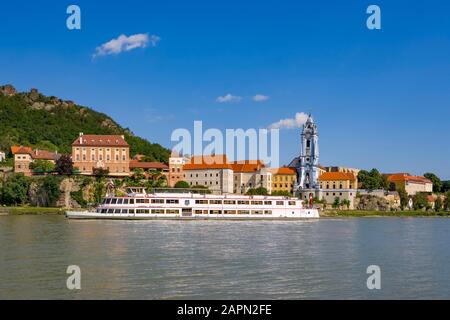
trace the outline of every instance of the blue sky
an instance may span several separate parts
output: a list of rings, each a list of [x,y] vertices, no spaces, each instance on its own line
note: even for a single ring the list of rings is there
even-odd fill
[[[298,112],[312,111],[319,126],[322,165],[338,165],[369,169],[375,167],[384,172],[409,172],[417,175],[430,171],[450,180],[450,3],[446,1],[244,1],[129,1],[124,2],[100,1],[2,1],[0,13],[0,84],[11,83],[22,92],[36,86],[44,93],[72,100],[110,115],[121,124],[153,142],[171,147],[170,134],[176,128],[192,129],[194,120],[202,120],[205,128],[263,128],[281,119],[292,118]],[[118,54],[93,57],[97,47],[122,35],[146,34],[161,37],[157,43]],[[281,164],[287,164],[299,151],[299,129],[281,130]],[[366,28],[366,8],[371,4],[380,5],[382,15],[382,30],[372,32]],[[71,4],[80,5],[82,15],[82,30],[69,31],[66,27],[66,7]],[[219,103],[216,98],[228,94],[241,97],[239,102]],[[268,96],[269,100],[257,103],[251,99],[256,94]]]

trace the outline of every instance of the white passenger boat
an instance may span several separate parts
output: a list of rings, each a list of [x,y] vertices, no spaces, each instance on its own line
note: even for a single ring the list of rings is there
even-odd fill
[[[273,219],[296,219],[319,218],[319,213],[317,209],[303,207],[303,201],[297,198],[273,196],[250,196],[229,194],[225,195],[219,195],[190,193],[171,193],[159,192],[147,194],[144,188],[129,188],[128,195],[123,197],[113,196],[107,196],[95,211],[66,211],[66,217],[72,219],[111,219],[134,220],[164,219],[168,220],[181,219],[185,220],[196,219],[250,220]]]

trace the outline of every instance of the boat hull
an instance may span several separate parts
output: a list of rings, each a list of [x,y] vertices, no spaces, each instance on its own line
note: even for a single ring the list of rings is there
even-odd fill
[[[320,217],[317,209],[306,209],[304,213],[289,215],[258,215],[244,214],[240,215],[236,214],[208,214],[196,215],[166,214],[110,214],[93,212],[73,211],[66,211],[66,217],[70,219],[107,220],[285,220],[293,220],[316,219]]]

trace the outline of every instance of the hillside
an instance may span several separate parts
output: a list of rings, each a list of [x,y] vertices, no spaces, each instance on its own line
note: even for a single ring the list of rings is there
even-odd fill
[[[86,134],[123,134],[130,146],[130,155],[141,154],[148,156],[150,161],[158,161],[167,162],[170,151],[158,144],[154,144],[142,138],[136,136],[128,129],[123,128],[107,115],[93,110],[87,107],[80,106],[71,101],[65,101],[53,96],[49,97],[45,96],[34,89],[25,93],[17,93],[13,86],[0,86],[0,149],[9,150],[11,145],[27,145],[52,151],[57,150],[61,153],[70,153],[72,143],[81,131]]]

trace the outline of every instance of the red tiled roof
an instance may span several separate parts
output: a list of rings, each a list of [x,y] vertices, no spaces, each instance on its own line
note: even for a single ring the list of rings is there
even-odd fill
[[[193,156],[190,163],[184,165],[182,170],[197,170],[220,169],[233,169],[226,156],[227,155],[205,155],[201,156]]]
[[[30,154],[32,153],[32,149],[31,147],[17,146],[11,146],[11,152],[14,154]]]
[[[296,175],[296,170],[294,168],[286,167],[282,167],[280,168],[275,168],[271,169],[271,172],[276,175]]]
[[[420,176],[414,176],[410,175],[407,173],[399,173],[397,174],[393,174],[387,175],[388,181],[391,182],[411,182],[423,184],[429,183],[433,182],[424,177]]]
[[[44,150],[33,150],[32,154],[31,155],[33,159],[50,160],[57,160],[58,156],[58,154]]]
[[[129,146],[123,136],[119,135],[82,135],[76,139],[72,144],[72,146],[85,146],[89,147],[93,146],[98,147],[102,146],[105,147],[127,147]]]
[[[260,160],[244,160],[240,161],[236,161],[231,163],[231,166],[234,172],[241,173],[250,173],[259,171],[260,169],[265,167],[265,164]]]
[[[140,162],[135,160],[131,160],[129,164],[130,169],[137,169],[135,168],[147,169],[164,170],[169,168],[166,164],[158,162]]]
[[[356,180],[356,176],[352,173],[340,172],[326,172],[319,176],[319,181],[345,181],[347,180],[354,181]]]

